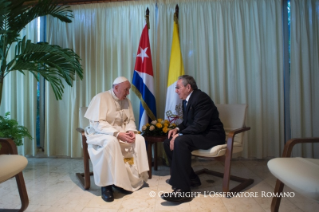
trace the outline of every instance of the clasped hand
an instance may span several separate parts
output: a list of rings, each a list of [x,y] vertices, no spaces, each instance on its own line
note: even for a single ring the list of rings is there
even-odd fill
[[[176,128],[174,129],[169,131],[168,134],[168,139],[171,138],[172,138],[170,141],[170,150],[173,151],[174,149],[174,142],[177,136],[178,138],[179,134],[177,133],[178,131]]]
[[[120,132],[118,136],[118,140],[119,139],[123,141],[127,141],[125,142],[131,143],[135,142],[135,133],[133,131],[130,131],[126,132]]]

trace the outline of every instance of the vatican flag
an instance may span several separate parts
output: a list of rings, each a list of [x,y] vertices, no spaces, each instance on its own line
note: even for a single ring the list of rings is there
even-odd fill
[[[171,122],[173,122],[177,124],[181,123],[182,119],[182,101],[179,97],[175,91],[175,87],[179,76],[183,75],[185,74],[184,69],[183,62],[180,45],[177,16],[175,12],[174,17],[174,22],[173,35],[171,53],[169,69],[167,85],[167,93],[165,111],[164,117],[170,121]]]

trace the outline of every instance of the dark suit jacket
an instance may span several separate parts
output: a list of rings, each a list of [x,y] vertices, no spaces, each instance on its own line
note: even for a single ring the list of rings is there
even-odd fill
[[[194,90],[187,104],[186,111],[183,110],[183,122],[177,126],[180,128],[180,133],[185,134],[191,134],[193,135],[214,133],[216,135],[217,132],[220,136],[225,138],[225,132],[223,128],[223,125],[219,118],[219,113],[214,103],[209,96],[205,93],[198,89],[199,90]]]

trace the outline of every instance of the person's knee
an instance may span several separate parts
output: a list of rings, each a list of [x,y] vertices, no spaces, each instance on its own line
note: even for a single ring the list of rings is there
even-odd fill
[[[104,142],[104,146],[114,147],[115,146],[120,145],[117,143],[119,143],[117,138],[116,138],[112,136],[108,136],[105,143]]]
[[[171,145],[170,144],[170,139],[165,139],[163,143],[164,147],[167,146]]]
[[[138,143],[145,143],[145,141],[144,137],[139,134],[136,134],[135,137],[135,142]]]
[[[181,137],[183,136],[179,136],[175,138],[174,145],[174,149],[177,148],[181,148],[179,147],[185,146],[186,142],[185,144],[184,138]]]

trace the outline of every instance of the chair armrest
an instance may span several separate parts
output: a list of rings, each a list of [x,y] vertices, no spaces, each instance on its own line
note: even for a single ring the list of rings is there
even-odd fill
[[[285,145],[282,157],[291,157],[291,153],[293,148],[295,144],[302,143],[319,143],[319,138],[298,138],[296,139],[290,139]]]
[[[80,134],[81,132],[81,136],[82,148],[86,150],[84,151],[87,151],[88,145],[86,142],[87,140],[85,133],[85,130],[82,128],[78,128],[76,129]]]
[[[234,139],[235,135],[240,133],[243,132],[250,130],[250,127],[243,127],[241,128],[240,128],[233,130],[228,133],[227,138],[226,145],[227,143],[226,155],[231,155],[233,152],[233,147]]]
[[[252,128],[248,127],[243,127],[241,128],[240,128],[230,131],[227,136],[227,146],[229,145],[233,145],[235,135],[249,130]]]
[[[17,153],[17,149],[16,145],[12,139],[6,138],[0,138],[0,142],[1,146],[0,150],[0,154],[19,154]]]
[[[84,134],[84,129],[82,128],[76,128],[76,129],[79,133]]]

